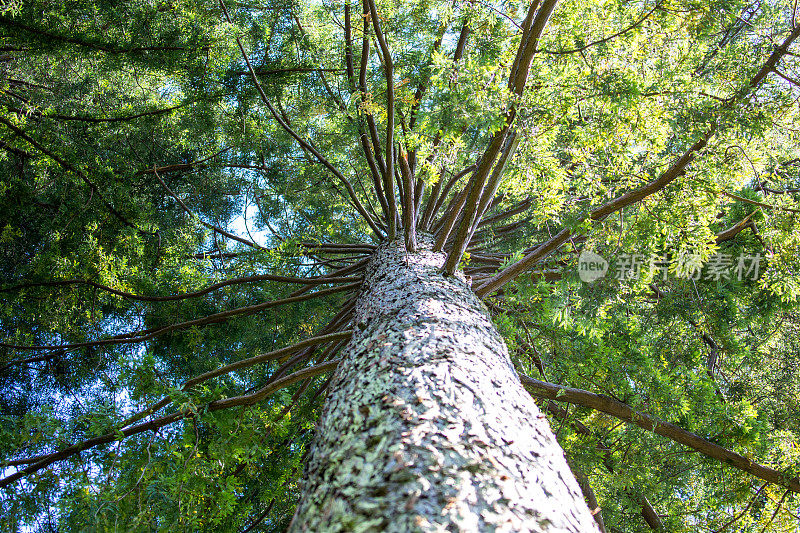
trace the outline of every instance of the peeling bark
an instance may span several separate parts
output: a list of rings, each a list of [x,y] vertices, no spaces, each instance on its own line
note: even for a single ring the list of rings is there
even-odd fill
[[[597,528],[546,420],[521,385],[508,356],[507,349],[483,305],[460,275],[444,277],[440,271],[447,254],[429,251],[434,243],[428,235],[419,235],[420,253],[407,253],[399,240],[378,250],[368,266],[362,291],[356,304],[355,333],[337,369],[306,465],[301,500],[289,531],[329,532],[334,531],[486,531],[597,532]]]

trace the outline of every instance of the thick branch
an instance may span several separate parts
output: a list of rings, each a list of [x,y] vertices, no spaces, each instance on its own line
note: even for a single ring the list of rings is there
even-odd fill
[[[509,81],[509,89],[513,91],[515,95],[522,95],[530,70],[534,56],[537,51],[539,39],[541,38],[547,23],[555,8],[557,0],[544,0],[540,8],[537,10],[529,29],[522,39],[515,63],[512,67],[511,74]],[[536,0],[531,4],[531,11],[540,1]]]
[[[437,238],[433,248],[436,251],[442,251],[456,223],[463,212],[464,206],[471,191],[474,185],[474,173],[470,179],[465,188],[460,191],[453,199],[450,203],[442,219],[434,229]]]
[[[477,227],[482,227],[506,219],[524,212],[534,203],[531,197],[527,197],[507,210],[482,219]]]
[[[476,170],[467,186],[469,192],[464,201],[464,207],[452,211],[437,238],[435,250],[441,250],[448,239],[451,229],[460,215],[461,223],[444,267],[445,273],[452,274],[460,261],[467,244],[475,223],[479,223],[481,198],[485,194],[487,199],[483,209],[494,194],[484,193],[484,186],[496,159],[505,145],[509,149],[505,152],[506,158],[516,145],[513,139],[508,141],[509,134],[513,137],[511,126],[516,116],[516,109],[512,107],[506,114],[504,127],[494,135],[488,148],[484,153]],[[545,0],[537,11],[528,31],[523,36],[518,53],[519,63],[512,68],[512,78],[509,82],[509,88],[519,98],[523,93],[538,42],[555,7],[557,0]],[[502,176],[505,162],[499,165],[498,175],[493,177],[495,189]]]
[[[213,401],[208,406],[210,411],[220,410],[240,405],[251,405],[260,401],[278,390],[285,388],[300,380],[311,378],[330,371],[336,368],[340,360],[336,359],[311,367],[303,369],[278,380],[252,394]]]
[[[751,212],[751,213],[728,229],[716,234],[716,242],[717,244],[731,240],[742,231],[750,227],[756,233],[755,223],[751,220],[755,212]]]
[[[393,79],[394,67],[390,51],[382,31],[374,0],[364,0],[364,12],[368,7],[372,23],[381,51],[387,87],[386,97],[387,103],[387,121],[385,143],[386,154],[385,159],[386,169],[384,183],[387,190],[394,173],[394,124],[395,120],[394,105],[394,84]],[[389,222],[389,240],[393,239],[396,234],[392,232],[393,223],[391,218]],[[389,203],[390,211],[397,212],[396,207],[392,207],[393,199],[393,194],[389,194]]]
[[[347,330],[341,332],[324,335],[317,337],[308,338],[301,342],[281,349],[235,362],[217,369],[203,374],[189,380],[183,385],[182,389],[188,389],[215,377],[255,365],[267,361],[281,358],[302,348],[313,346],[329,342],[347,340],[352,337],[353,330]]]
[[[8,152],[16,155],[21,158],[28,158],[32,159],[34,156],[34,154],[21,149],[15,147],[1,140],[0,141],[0,148]]]
[[[151,169],[146,169],[138,171],[136,175],[156,174],[160,173],[162,174],[174,172],[180,172],[186,170],[193,170],[199,166],[203,166],[204,163],[222,154],[230,149],[230,147],[220,150],[208,156],[198,160],[187,163],[179,163],[167,165],[160,167],[155,167]],[[233,167],[237,165],[222,165],[223,166]],[[238,166],[244,167],[246,165],[238,165]],[[264,167],[256,167],[260,169]]]
[[[477,203],[473,209],[469,210],[469,217],[465,213],[445,265],[445,271],[453,273],[470,242],[475,231],[488,207],[490,202],[495,195],[498,189],[508,163],[515,150],[519,140],[517,132],[512,130],[505,140],[505,145],[484,188],[480,193]],[[471,205],[468,198],[468,205]]]
[[[541,259],[545,257],[557,249],[571,237],[572,233],[569,229],[564,229],[549,240],[538,247],[527,255],[521,260],[504,269],[482,284],[475,289],[476,294],[483,296],[501,287],[519,275]]]
[[[442,250],[457,220],[461,215],[461,223],[455,240],[463,239],[473,224],[481,193],[492,166],[505,141],[508,132],[516,114],[513,109],[507,114],[505,126],[493,136],[489,146],[483,154],[476,170],[472,175],[465,189],[467,192],[457,209],[453,209],[448,215],[442,228],[438,234],[434,250],[438,251]],[[449,253],[444,269],[448,274],[452,274],[461,258],[462,253],[455,257],[455,249]]]
[[[324,243],[304,242],[299,244],[303,249],[315,251],[317,250],[329,253],[352,254],[365,253],[369,254],[374,252],[376,247],[373,245],[361,243],[356,244],[344,243]]]
[[[389,221],[389,206],[383,188],[381,171],[377,165],[362,121],[358,119],[359,140],[370,170],[374,189],[382,210],[385,220]],[[350,3],[345,3],[345,43],[346,47],[345,54],[346,70],[351,93],[356,93],[356,85],[353,54],[352,39],[351,11]],[[360,65],[359,88],[363,100],[366,93],[366,65],[369,53],[369,42],[365,37],[364,42],[365,48],[362,52],[362,60]]]
[[[566,387],[533,379],[527,376],[519,375],[523,383],[535,396],[551,400],[567,402],[597,410],[634,424],[646,430],[668,438],[728,465],[753,475],[761,479],[787,488],[795,492],[800,492],[800,480],[793,478],[789,479],[785,474],[771,468],[758,464],[743,456],[672,424],[634,410],[628,405],[608,397],[592,393],[584,390]]]
[[[404,198],[403,215],[404,237],[407,251],[412,252],[416,251],[416,220],[414,192],[414,188],[412,184],[412,177],[407,158],[406,153],[401,153],[399,159],[399,164],[403,181],[405,193]]]
[[[707,144],[709,139],[717,132],[718,127],[715,121],[694,144],[690,147],[658,178],[641,187],[625,193],[601,207],[591,212],[588,218],[595,221],[602,221],[610,215],[661,190],[677,178],[685,173],[687,167]],[[516,277],[535,263],[559,247],[571,237],[571,231],[565,229],[518,262],[511,265],[475,289],[479,296],[485,295],[499,288]],[[742,100],[765,79],[786,52],[791,44],[800,34],[800,26],[797,26],[787,37],[780,46],[776,47],[764,65],[745,87],[720,107],[720,111],[731,109],[737,101]]]
[[[363,24],[362,30],[363,34],[361,59],[359,73],[359,88],[361,95],[363,110],[367,123],[375,158],[383,180],[383,185],[391,216],[389,220],[390,226],[390,233],[396,230],[396,225],[394,230],[391,229],[391,220],[395,218],[396,208],[394,198],[394,192],[391,177],[387,178],[385,161],[383,159],[381,146],[376,123],[372,114],[368,106],[368,98],[366,78],[366,73],[368,65],[370,49],[370,41],[368,36],[369,28],[369,12],[368,7],[364,5],[362,14]]]
[[[512,88],[512,80],[514,80],[525,49],[525,45],[527,41],[534,15],[535,15],[541,0],[532,0],[521,28],[521,40],[518,46],[514,61],[513,61],[509,77],[509,88]]]
[[[447,182],[441,190],[441,192],[435,202],[433,193],[429,201],[423,216],[422,229],[427,231],[431,226],[431,224],[439,210],[440,210],[453,186],[464,176],[476,170],[478,164],[473,164],[452,176]],[[435,231],[441,227],[445,221],[441,220],[433,226]],[[437,186],[441,184],[441,176],[437,184]]]

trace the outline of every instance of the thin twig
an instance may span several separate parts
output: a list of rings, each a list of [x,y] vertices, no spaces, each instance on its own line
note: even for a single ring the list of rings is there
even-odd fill
[[[241,317],[250,315],[262,310],[290,303],[294,303],[349,290],[360,286],[360,281],[342,286],[325,289],[312,293],[298,295],[217,313],[196,319],[168,325],[163,327],[126,333],[105,339],[80,343],[75,343],[59,345],[49,345],[31,346],[0,343],[0,347],[18,350],[40,350],[44,351],[67,350],[84,347],[140,343],[176,330],[223,322],[235,316]]]

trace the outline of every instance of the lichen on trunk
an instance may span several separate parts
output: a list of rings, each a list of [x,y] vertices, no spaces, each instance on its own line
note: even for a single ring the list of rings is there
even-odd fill
[[[300,503],[289,531],[331,532],[336,531],[492,531],[593,532],[597,529],[546,419],[520,384],[503,340],[492,323],[485,308],[460,275],[446,276],[441,273],[446,254],[431,252],[431,238],[421,234],[417,253],[406,253],[400,239],[379,248],[370,262],[356,309],[356,332],[344,353],[332,383],[305,469]]]

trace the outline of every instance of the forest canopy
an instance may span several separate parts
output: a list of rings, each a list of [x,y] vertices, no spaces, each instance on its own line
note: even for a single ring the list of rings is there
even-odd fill
[[[388,243],[401,240],[408,254],[427,247],[446,254],[442,275],[460,277],[484,301],[525,387],[545,413],[599,526],[608,531],[795,532],[800,518],[800,149],[800,22],[796,0],[413,0],[47,2],[12,0],[0,3],[0,487],[0,528],[6,531],[285,531],[301,495],[303,467],[333,373],[358,324],[353,312],[370,257]]]

